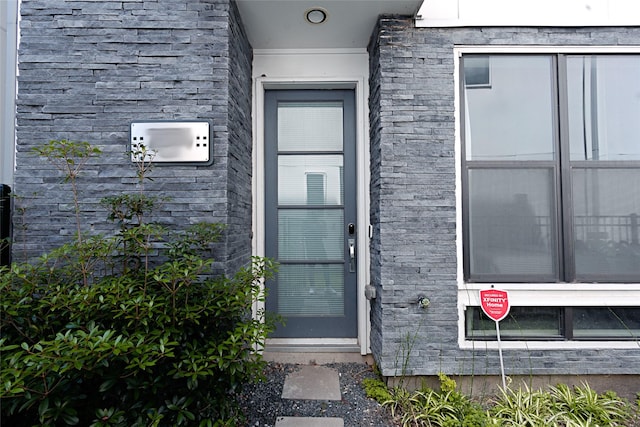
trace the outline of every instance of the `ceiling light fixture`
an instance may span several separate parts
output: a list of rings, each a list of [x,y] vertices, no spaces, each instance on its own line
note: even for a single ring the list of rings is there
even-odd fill
[[[319,7],[315,7],[310,9],[305,12],[305,17],[306,21],[312,24],[319,24],[323,23],[327,20],[328,12],[324,9]]]

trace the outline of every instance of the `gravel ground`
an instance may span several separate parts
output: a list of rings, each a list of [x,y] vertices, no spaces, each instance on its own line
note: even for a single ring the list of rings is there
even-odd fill
[[[284,416],[313,417],[338,417],[343,419],[345,427],[371,426],[380,427],[389,427],[395,425],[388,411],[372,399],[367,398],[361,384],[363,378],[376,378],[372,368],[365,364],[355,363],[341,363],[324,365],[338,371],[340,375],[340,384],[342,395],[342,401],[333,401],[295,400],[283,399],[281,395],[286,375],[297,370],[299,365],[287,364],[269,363],[265,371],[267,381],[246,386],[240,396],[240,405],[247,419],[246,427],[273,427],[277,417]]]

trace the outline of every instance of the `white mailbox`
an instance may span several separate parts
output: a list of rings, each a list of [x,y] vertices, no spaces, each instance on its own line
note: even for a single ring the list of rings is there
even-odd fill
[[[132,161],[142,160],[137,158],[143,145],[147,154],[144,160],[160,164],[183,164],[187,163],[202,164],[212,164],[212,145],[209,121],[135,121],[130,124],[130,148]]]

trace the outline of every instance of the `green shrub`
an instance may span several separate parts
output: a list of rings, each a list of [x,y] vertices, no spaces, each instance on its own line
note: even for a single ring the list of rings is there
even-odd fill
[[[368,396],[376,399],[386,407],[402,426],[473,427],[498,426],[541,427],[628,426],[638,425],[638,418],[626,401],[610,391],[600,395],[586,384],[572,388],[565,385],[550,387],[548,391],[529,389],[526,385],[522,388],[501,390],[499,395],[490,403],[487,409],[458,391],[456,381],[440,373],[440,391],[425,387],[412,393],[401,387],[387,389],[381,380],[367,380],[363,383]]]
[[[382,380],[375,378],[365,378],[363,381],[363,387],[367,396],[368,397],[375,400],[381,404],[391,399],[392,395],[386,385]]]
[[[628,403],[613,392],[607,392],[600,395],[585,383],[581,386],[577,386],[572,389],[566,385],[562,384],[550,388],[550,392],[554,402],[554,406],[555,418],[568,424],[583,425],[592,425],[609,426],[624,425],[624,422],[631,416],[631,412]]]
[[[502,390],[501,394],[491,409],[491,414],[498,419],[505,425],[528,426],[621,426],[626,425],[631,416],[629,405],[625,400],[620,398],[614,392],[609,392],[599,395],[586,384],[572,388],[563,384],[553,387],[549,387],[549,391],[524,389],[512,390]]]
[[[414,420],[410,418],[403,421],[403,425],[436,426],[447,427],[469,427],[473,426],[480,427],[489,425],[489,417],[481,405],[471,400],[465,395],[458,391],[456,382],[442,373],[438,375],[440,382],[440,391],[433,390],[425,387],[421,390],[415,392],[412,400],[414,407],[413,411],[417,413]]]
[[[85,236],[78,232],[77,239],[30,263],[15,264],[0,271],[1,314],[0,323],[0,391],[2,424],[19,427],[39,425],[124,426],[194,425],[199,426],[232,425],[239,422],[233,398],[243,384],[260,379],[265,364],[255,350],[260,348],[274,323],[265,321],[263,312],[251,313],[254,303],[265,299],[260,282],[273,274],[274,266],[269,259],[254,258],[251,264],[231,277],[218,276],[213,269],[212,246],[225,228],[218,224],[199,224],[174,232],[143,220],[155,203],[139,192],[134,195],[123,195],[107,200],[110,219],[119,223],[113,237]],[[63,153],[74,153],[65,140]],[[95,152],[82,145],[81,155]],[[49,157],[60,158],[53,149],[46,152]],[[77,179],[78,171],[74,169],[72,179]]]
[[[497,399],[492,406],[490,411],[491,415],[500,421],[501,425],[541,427],[556,425],[552,422],[553,416],[553,410],[552,399],[550,393],[539,390],[531,390],[525,385],[524,389],[520,388],[516,390],[510,388],[504,389],[500,389],[500,393]]]
[[[269,261],[256,259],[252,266],[242,270],[232,278],[205,276],[212,262],[192,255],[171,260],[152,268],[146,276],[134,270],[129,273],[103,277],[88,287],[66,278],[58,270],[50,271],[44,263],[37,265],[15,265],[0,278],[0,289],[2,293],[1,384],[3,421],[11,425],[55,424],[86,425],[118,419],[117,425],[154,425],[157,419],[163,425],[188,425],[196,421],[231,418],[230,396],[261,373],[262,361],[252,350],[263,341],[271,326],[249,316],[252,303],[262,298],[259,281],[271,274],[272,266]]]
[[[440,384],[440,392],[426,387],[410,393],[403,388],[397,387],[390,390],[385,387],[383,382],[379,380],[370,380],[364,385],[368,396],[376,399],[389,409],[394,417],[398,417],[402,426],[466,427],[481,427],[491,425],[490,420],[485,410],[478,404],[456,390],[457,386],[455,381],[443,374],[439,374]]]

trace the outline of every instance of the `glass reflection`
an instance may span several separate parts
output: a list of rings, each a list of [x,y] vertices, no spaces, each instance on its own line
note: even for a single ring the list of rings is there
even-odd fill
[[[465,83],[464,101],[466,160],[552,160],[554,156],[553,106],[552,87],[552,58],[548,56],[464,56],[464,76],[472,81]],[[489,59],[484,62],[489,69],[483,72],[478,69],[483,63],[480,58]]]
[[[343,155],[278,155],[278,204],[283,205],[320,205],[331,206],[342,205],[344,192],[343,183]]]
[[[548,169],[471,169],[469,173],[469,186],[470,196],[469,215],[470,269],[471,277],[479,275],[517,275],[523,277],[534,275],[554,278],[556,273],[557,253],[555,244],[556,226],[553,218],[552,175]]]
[[[501,338],[509,340],[521,339],[531,337],[539,337],[556,338],[561,336],[563,332],[561,324],[562,317],[560,308],[556,307],[511,307],[510,311],[508,316],[500,322],[500,326]],[[470,339],[496,339],[496,330],[495,321],[487,317],[479,307],[469,307],[466,312],[466,336]]]
[[[640,309],[636,307],[629,308],[623,307],[609,307],[605,308],[597,307],[577,307],[573,309],[574,333],[574,337],[585,338],[591,337],[598,338],[606,337],[609,338],[629,338],[637,340],[640,338]]]
[[[572,160],[640,160],[640,57],[636,55],[632,56],[574,56],[567,58],[569,131]]]
[[[610,277],[631,276],[639,277],[640,273],[639,214],[640,216],[640,171],[633,169],[574,169],[573,174],[574,222],[576,269],[577,277],[585,279],[595,275],[605,275]]]

